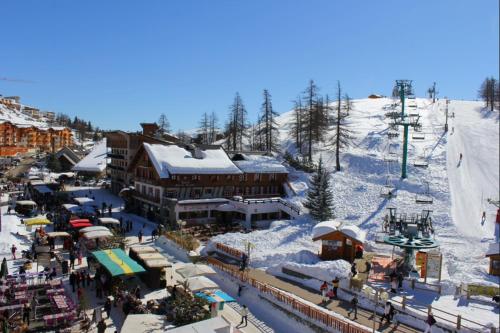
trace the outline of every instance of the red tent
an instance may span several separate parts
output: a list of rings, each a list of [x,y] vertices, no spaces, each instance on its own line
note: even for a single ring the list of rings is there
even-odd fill
[[[94,225],[87,219],[77,219],[69,222],[72,227],[75,228],[82,228],[92,226]]]

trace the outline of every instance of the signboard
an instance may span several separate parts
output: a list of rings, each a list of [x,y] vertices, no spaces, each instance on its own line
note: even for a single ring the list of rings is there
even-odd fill
[[[419,251],[416,255],[416,266],[420,267],[420,277],[424,278],[426,277],[427,269],[427,254],[428,253]]]
[[[436,253],[430,252],[428,253],[427,254],[427,262],[426,277],[429,278],[435,278],[441,280],[441,274],[442,256],[440,253]]]

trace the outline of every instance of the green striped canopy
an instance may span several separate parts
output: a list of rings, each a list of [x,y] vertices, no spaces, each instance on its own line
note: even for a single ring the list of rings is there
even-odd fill
[[[105,267],[110,274],[114,277],[115,276],[127,275],[145,272],[145,269],[135,261],[128,256],[122,249],[116,248],[117,249],[112,249],[92,252],[93,255],[101,265]]]

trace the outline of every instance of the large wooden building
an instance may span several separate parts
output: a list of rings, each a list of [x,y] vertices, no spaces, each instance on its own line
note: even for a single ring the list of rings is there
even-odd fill
[[[138,150],[144,142],[149,143],[161,143],[176,142],[178,138],[171,136],[167,136],[166,140],[155,137],[158,126],[154,123],[142,123],[143,133],[130,133],[122,131],[118,131],[108,132],[106,135],[108,151],[109,163],[107,167],[109,176],[111,180],[111,191],[116,194],[120,192],[124,188],[133,185],[132,178],[132,174],[128,172],[129,164],[135,156]]]
[[[20,125],[7,121],[0,123],[0,156],[14,155],[17,153],[23,153],[30,150],[34,150],[48,152],[55,152],[59,150],[64,146],[68,146],[72,144],[72,134],[71,130],[65,127],[39,127],[31,125]]]
[[[156,144],[144,143],[137,152],[128,169],[133,179],[135,200],[137,205],[138,213],[154,220],[161,220],[161,216],[167,216],[170,221],[174,221],[180,218],[186,220],[195,220],[212,219],[211,211],[227,203],[225,199],[237,197],[243,200],[251,199],[276,198],[283,196],[285,192],[284,187],[287,181],[287,169],[273,157],[261,155],[241,154],[234,154],[231,159],[221,146],[201,145]],[[259,218],[279,218],[280,211],[271,205],[261,200],[260,210],[256,207],[253,212],[253,217],[247,214],[245,218],[251,219],[260,214]],[[257,205],[256,201],[247,201],[248,204]],[[245,210],[238,212],[245,215]],[[284,207],[283,212],[289,214]]]

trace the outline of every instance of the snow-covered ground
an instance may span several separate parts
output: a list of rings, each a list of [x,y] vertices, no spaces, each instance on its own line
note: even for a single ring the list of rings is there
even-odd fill
[[[341,155],[342,170],[335,173],[335,156],[327,145],[329,141],[315,147],[314,159],[318,160],[321,155],[324,163],[332,172],[331,186],[333,190],[335,214],[339,220],[356,225],[367,232],[368,248],[390,254],[392,247],[374,242],[382,228],[382,221],[389,207],[396,207],[399,213],[416,214],[425,209],[432,210],[432,219],[436,237],[443,255],[443,296],[439,297],[409,292],[408,297],[417,302],[427,304],[475,319],[482,313],[481,323],[487,324],[499,314],[492,304],[479,306],[474,302],[469,302],[470,306],[465,306],[462,299],[453,297],[455,286],[464,283],[496,284],[500,280],[487,274],[488,259],[484,257],[489,244],[493,239],[496,208],[486,202],[490,198],[498,200],[499,186],[499,123],[498,112],[491,113],[483,111],[483,102],[450,101],[448,114],[456,116],[449,119],[449,132],[444,132],[446,102],[442,100],[434,104],[426,99],[416,99],[417,109],[425,138],[421,140],[413,139],[413,128],[409,134],[408,179],[401,179],[402,142],[402,127],[398,138],[389,139],[387,135],[389,120],[385,118],[386,106],[394,102],[391,98],[356,100],[350,117],[351,129],[355,131],[353,145]],[[251,253],[251,266],[265,268],[277,266],[284,262],[312,265],[319,246],[311,241],[312,223],[306,216],[297,221],[281,221],[273,223],[269,230],[255,231],[248,234],[226,234],[213,239],[242,250],[248,240],[255,246]],[[297,195],[290,199],[299,205],[304,200],[309,184],[309,174],[290,169],[289,180]],[[295,147],[289,134],[294,112],[287,112],[277,118],[283,149],[295,152]],[[380,197],[381,188],[388,183],[396,188],[397,196],[390,200]],[[433,204],[416,204],[416,196],[427,192],[427,183]],[[427,168],[414,167],[414,161],[424,159],[429,163]],[[482,211],[486,211],[486,220],[481,222]],[[460,152],[464,155],[462,163],[458,165]],[[397,162],[385,161],[395,157]]]

